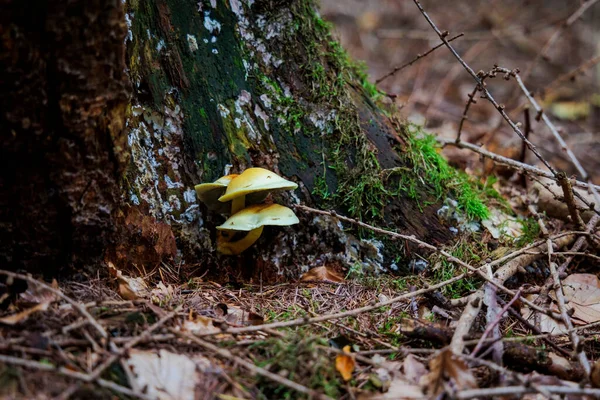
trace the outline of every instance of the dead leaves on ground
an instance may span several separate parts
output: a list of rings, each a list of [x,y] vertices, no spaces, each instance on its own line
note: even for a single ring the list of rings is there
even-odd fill
[[[13,325],[26,321],[31,315],[40,311],[46,311],[53,302],[58,300],[58,296],[51,291],[41,286],[35,285],[29,285],[28,289],[24,292],[20,294],[16,304],[12,308],[20,308],[20,306],[24,306],[28,308],[16,313],[0,318],[0,324]],[[50,286],[54,289],[58,290],[58,284],[55,279]]]
[[[361,400],[381,400],[394,399],[399,400],[435,398],[445,391],[451,393],[458,390],[477,388],[476,381],[468,366],[448,349],[443,349],[429,363],[429,373],[424,364],[413,355],[408,355],[402,362],[388,361],[381,360],[381,367],[377,368],[371,376],[370,380],[373,385],[382,389],[385,393],[373,394],[366,394],[360,397]]]
[[[301,276],[300,281],[305,282],[313,281],[317,282],[321,282],[344,283],[344,277],[339,273],[335,271],[331,268],[326,266],[322,266],[320,267],[312,268]]]
[[[444,392],[449,381],[452,382],[452,388],[455,390],[472,389],[477,387],[476,381],[466,364],[460,359],[453,354],[450,349],[443,350],[434,358],[429,362],[430,372],[428,375],[424,376],[420,383],[426,388],[427,392],[430,396],[436,396]]]
[[[201,393],[196,394],[198,382],[206,378],[206,373],[211,370],[218,371],[207,358],[201,355],[190,356],[183,354],[178,354],[162,349],[155,351],[138,350],[134,349],[129,351],[129,357],[124,361],[134,379],[132,385],[138,393],[144,393],[149,397],[161,400],[195,400]]]
[[[594,274],[573,274],[561,281],[567,310],[572,310],[571,319],[572,323],[579,326],[595,322],[600,321],[600,281]],[[563,323],[556,320],[545,314],[538,314],[540,321],[540,328],[542,332],[549,333],[567,333],[566,327]],[[553,301],[551,308],[554,311],[558,312],[559,310],[555,293],[551,291],[550,296]],[[532,315],[530,308],[524,307],[522,313],[525,318],[530,318]],[[537,299],[538,295],[531,295],[527,298],[533,302]]]

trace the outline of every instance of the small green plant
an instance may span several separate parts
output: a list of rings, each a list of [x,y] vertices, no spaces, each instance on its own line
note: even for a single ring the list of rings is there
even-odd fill
[[[488,251],[483,244],[475,238],[472,240],[459,240],[449,252],[455,257],[468,263],[476,263],[481,261],[482,257]],[[459,298],[479,288],[479,282],[477,278],[472,277],[459,280],[442,288],[442,293],[451,298]],[[438,282],[448,280],[459,274],[465,272],[462,268],[444,258],[441,258],[437,267],[433,269],[433,281]]]
[[[333,363],[327,353],[320,350],[316,346],[327,346],[326,339],[317,338],[299,330],[297,333],[284,338],[270,339],[253,344],[250,348],[255,356],[255,364],[261,367],[267,367],[269,371],[283,376],[289,379],[300,383],[311,389],[320,391],[333,398],[340,398],[343,385]],[[292,399],[303,398],[299,393],[295,392],[268,379],[257,377],[256,387],[262,399]]]

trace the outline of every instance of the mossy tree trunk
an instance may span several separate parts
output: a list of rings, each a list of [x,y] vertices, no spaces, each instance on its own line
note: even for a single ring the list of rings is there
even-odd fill
[[[437,216],[440,190],[422,178],[406,153],[410,140],[407,127],[391,118],[378,101],[379,94],[368,82],[360,67],[348,59],[311,1],[174,0],[40,1],[25,14],[19,1],[3,0],[1,39],[9,53],[2,51],[0,61],[11,77],[2,82],[2,169],[13,166],[14,173],[2,178],[1,193],[3,237],[0,257],[15,267],[36,267],[70,263],[92,265],[109,260],[122,269],[176,266],[168,270],[215,271],[222,279],[259,278],[268,281],[297,277],[304,268],[325,264],[370,266],[383,270],[408,257],[405,244],[380,242],[364,232],[346,232],[332,220],[299,213],[301,223],[293,227],[267,229],[258,243],[240,257],[219,256],[215,251],[215,226],[224,220],[196,202],[193,186],[251,166],[262,166],[298,183],[298,191],[277,195],[274,200],[288,205],[300,202],[331,209],[436,243],[448,241],[450,233]]]

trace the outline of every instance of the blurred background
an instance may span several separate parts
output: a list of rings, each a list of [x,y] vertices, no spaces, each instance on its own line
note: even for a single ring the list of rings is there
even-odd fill
[[[423,0],[421,4],[440,29],[449,31],[449,37],[465,33],[451,43],[474,71],[489,71],[496,65],[510,69],[518,68],[527,86],[562,132],[567,143],[596,182],[600,184],[600,1],[517,0],[453,0]],[[440,43],[439,39],[411,0],[321,0],[321,15],[334,24],[337,36],[353,58],[365,61],[372,83]],[[444,46],[377,84],[379,89],[392,96],[385,101],[395,102],[404,118],[422,125],[430,132],[439,136],[455,138],[470,93],[475,87],[474,81]],[[464,140],[483,145],[489,150],[518,159],[521,152],[521,142],[495,109],[483,98],[470,107],[461,135]],[[500,76],[487,81],[487,86],[499,103],[504,104],[513,121],[524,123],[526,99],[514,80],[506,81]],[[545,126],[535,121],[535,111],[530,110],[533,129],[529,139],[538,146],[545,158],[557,168],[571,174],[576,172]],[[450,148],[443,150],[452,163],[467,169],[492,172],[476,155]],[[526,161],[538,165],[532,154],[527,154]]]

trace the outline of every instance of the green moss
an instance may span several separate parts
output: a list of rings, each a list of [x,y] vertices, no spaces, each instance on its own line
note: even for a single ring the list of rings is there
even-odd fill
[[[531,243],[539,237],[540,231],[540,227],[537,221],[533,217],[518,221],[522,224],[522,235],[518,237],[515,242],[517,246],[521,247]]]
[[[449,166],[448,162],[439,153],[440,149],[435,137],[425,134],[419,126],[408,124],[407,129],[407,148],[403,154],[407,157],[413,168],[414,175],[403,178],[400,189],[416,200],[417,186],[427,186],[438,200],[449,193],[458,201],[458,208],[471,219],[486,219],[489,215],[489,211],[483,202],[489,198],[492,189],[488,187],[483,188],[466,174],[458,171]]]
[[[286,338],[270,339],[259,342],[249,347],[256,353],[255,363],[261,367],[268,367],[269,371],[278,374],[293,381],[298,382],[311,389],[319,391],[333,398],[341,398],[343,384],[335,368],[335,364],[328,354],[317,348],[318,345],[326,346],[328,341],[299,332]],[[304,396],[276,383],[269,379],[257,377],[256,387],[260,394],[260,398],[267,399],[290,399],[305,398]]]
[[[447,249],[453,256],[466,262],[471,264],[480,262],[488,253],[486,245],[478,238],[473,238],[469,239],[465,238],[457,242],[451,249]],[[480,280],[474,277],[459,280],[442,288],[442,293],[451,298],[459,298],[468,294],[476,290],[480,287]],[[465,272],[462,268],[444,258],[440,258],[439,262],[433,270],[432,276],[433,282],[441,282],[452,278],[455,276]]]

